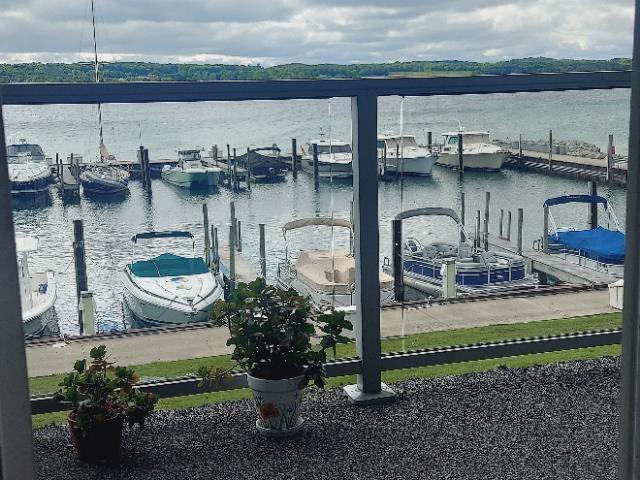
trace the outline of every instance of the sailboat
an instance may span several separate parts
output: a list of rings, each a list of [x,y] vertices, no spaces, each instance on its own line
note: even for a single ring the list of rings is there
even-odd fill
[[[86,168],[80,175],[80,180],[84,194],[116,194],[128,191],[129,172],[107,163],[115,161],[115,157],[109,154],[108,150],[104,143],[101,109],[100,103],[98,103],[99,139],[99,162]],[[95,82],[99,84],[99,66],[97,52],[94,0],[91,1],[94,52],[95,74]]]

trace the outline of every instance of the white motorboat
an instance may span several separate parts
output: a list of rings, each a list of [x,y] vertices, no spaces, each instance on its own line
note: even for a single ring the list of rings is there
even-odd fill
[[[203,259],[195,256],[195,244],[192,233],[181,231],[166,231],[141,233],[132,237],[133,251],[134,256],[131,262],[124,267],[122,274],[122,281],[124,289],[124,299],[127,306],[136,319],[150,325],[177,325],[196,322],[208,321],[211,308],[216,301],[224,298],[224,290],[221,282],[210,270]],[[163,253],[153,258],[144,260],[135,260],[135,247],[142,240],[175,239],[186,238],[192,240],[193,256],[187,257],[168,252]]]
[[[432,152],[426,147],[418,145],[414,136],[410,135],[379,135],[377,140],[378,154],[378,167],[386,173],[391,173],[400,172],[405,175],[416,176],[430,176],[434,165],[438,159],[438,155]]]
[[[205,188],[217,186],[219,181],[222,170],[215,166],[205,166],[202,162],[200,150],[194,149],[187,150],[178,150],[178,162],[176,166],[165,165],[162,170],[161,175],[162,179],[172,184],[180,187],[189,188],[203,187]]]
[[[310,297],[314,306],[321,310],[331,307],[348,307],[354,305],[355,281],[355,260],[351,250],[303,250],[299,252],[296,260],[289,259],[287,247],[286,260],[278,265],[277,286],[286,289],[293,288],[301,294]],[[309,226],[322,226],[352,228],[351,224],[348,220],[323,217],[296,220],[289,222],[283,226],[283,233],[286,243],[286,235],[288,231]],[[384,272],[380,272],[380,296],[381,305],[393,301],[393,278]]]
[[[38,239],[34,237],[16,237],[16,246],[18,261],[19,280],[23,325],[25,337],[29,338],[39,335],[51,321],[54,314],[54,306],[56,298],[56,288],[55,275],[53,271],[30,272],[28,255],[38,249]]]
[[[7,145],[6,149],[9,177],[12,195],[24,195],[41,193],[47,190],[52,181],[51,171],[47,163],[42,148],[36,144],[25,143],[27,141],[21,138],[20,143]]]
[[[349,142],[326,140],[322,134],[320,140],[313,140],[307,143],[306,150],[302,148],[301,164],[302,170],[312,175],[314,174],[313,157],[313,145],[317,144],[318,164],[318,173],[320,178],[332,178],[336,179],[345,178],[351,178],[353,174],[352,167],[352,150]]]
[[[458,135],[462,133],[463,147],[463,161],[465,169],[478,170],[497,171],[501,169],[504,162],[509,155],[510,152],[490,142],[489,132],[483,131],[471,131],[467,132],[460,129],[458,131],[443,133],[444,139],[444,145],[441,146],[438,159],[436,163],[443,166],[459,168],[458,147]]]

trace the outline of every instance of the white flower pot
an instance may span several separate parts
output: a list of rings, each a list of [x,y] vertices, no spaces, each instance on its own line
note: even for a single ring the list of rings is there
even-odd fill
[[[300,430],[304,421],[300,415],[300,411],[303,392],[298,386],[303,376],[279,380],[268,380],[257,378],[247,374],[247,382],[253,393],[255,407],[259,418],[255,423],[260,433],[269,436],[289,436]]]

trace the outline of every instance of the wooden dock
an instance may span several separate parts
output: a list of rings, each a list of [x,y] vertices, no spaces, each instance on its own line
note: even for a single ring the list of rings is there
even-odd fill
[[[547,275],[558,279],[563,282],[579,284],[611,284],[619,279],[605,272],[599,272],[589,268],[569,262],[556,255],[550,255],[538,250],[523,248],[521,255],[527,259],[532,270],[537,272],[541,272]],[[517,247],[508,241],[495,236],[489,236],[489,244],[491,248],[501,251],[517,254]]]
[[[235,268],[235,276],[236,282],[248,283],[256,279],[259,275],[257,270],[242,253],[236,251],[234,256]],[[230,274],[229,268],[230,262],[230,251],[228,246],[219,245],[218,249],[218,253],[220,257],[220,272],[228,279]]]

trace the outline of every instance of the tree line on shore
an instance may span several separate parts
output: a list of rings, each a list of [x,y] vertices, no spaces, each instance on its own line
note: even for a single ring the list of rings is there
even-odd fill
[[[357,64],[344,65],[336,64],[325,64],[311,65],[295,63],[264,67],[260,65],[190,64],[169,64],[138,62],[105,62],[100,64],[100,77],[102,81],[114,82],[127,81],[197,81],[220,80],[254,80],[348,78],[404,76],[472,75],[557,72],[625,71],[631,69],[631,58],[616,58],[605,60],[557,59],[542,57],[531,57],[497,62],[477,62],[453,60]],[[33,82],[92,82],[95,74],[94,64],[83,63],[34,63],[0,64],[0,83]]]

